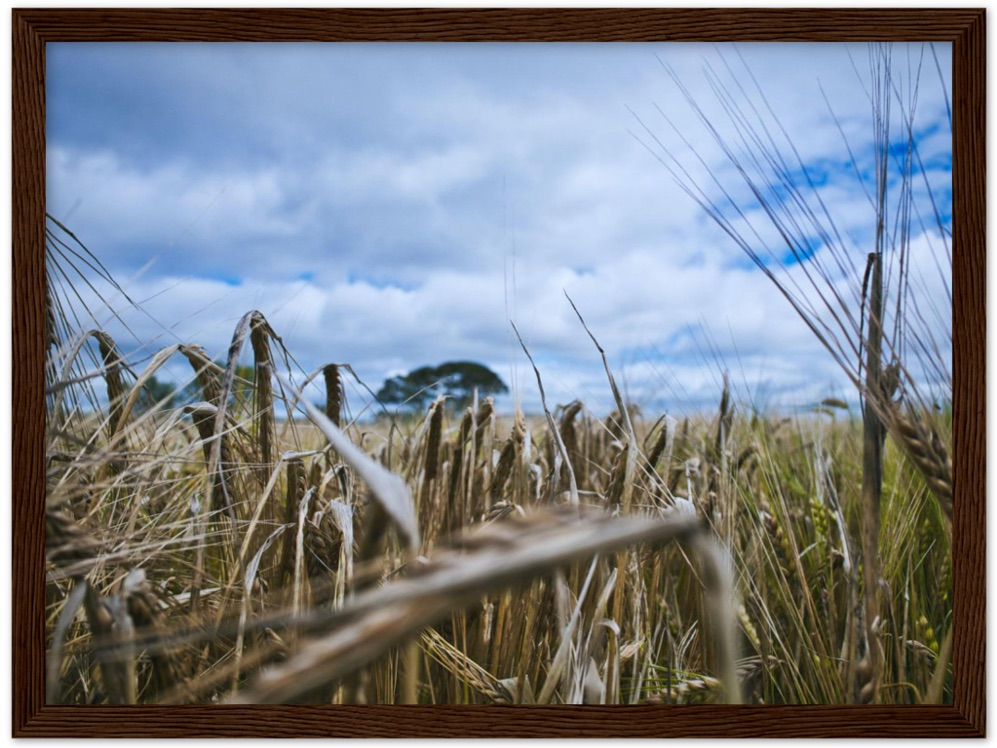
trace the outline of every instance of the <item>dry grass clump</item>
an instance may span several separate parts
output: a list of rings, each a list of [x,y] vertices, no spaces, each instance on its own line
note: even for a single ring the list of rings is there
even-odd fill
[[[620,649],[628,641],[628,659],[636,663],[641,632],[623,617],[648,606],[641,597],[609,607],[622,584],[631,595],[645,587],[636,557],[621,553],[630,544],[659,549],[660,561],[687,590],[697,619],[723,633],[733,584],[708,530],[693,518],[669,512],[660,497],[617,518],[608,510],[619,503],[619,477],[609,479],[616,454],[599,455],[603,426],[575,402],[561,419],[563,429],[578,428],[570,452],[551,449],[553,434],[517,413],[508,434],[501,434],[493,400],[486,399],[462,413],[449,413],[443,400],[432,404],[424,420],[381,422],[364,436],[355,423],[344,423],[340,364],[322,367],[328,391],[325,412],[301,398],[280,339],[258,311],[239,320],[226,358],[219,364],[196,345],[173,345],[154,353],[141,371],[134,371],[106,332],[62,329],[52,334],[48,455],[49,700],[54,703],[158,703],[216,701],[368,702],[422,701],[614,702],[639,700],[640,690],[626,686]],[[148,402],[142,388],[175,354],[190,363],[199,401],[189,405]],[[739,699],[729,642],[714,645],[708,667],[723,680],[728,700]],[[560,468],[578,460],[586,450],[586,500],[565,501]],[[99,348],[93,369],[84,364],[90,339]],[[252,380],[240,375],[242,356],[252,355]],[[639,667],[647,672],[660,653],[647,649]]]

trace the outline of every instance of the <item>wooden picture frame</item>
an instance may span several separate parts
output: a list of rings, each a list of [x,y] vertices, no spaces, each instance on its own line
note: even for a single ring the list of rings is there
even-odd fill
[[[14,9],[13,14],[13,375],[13,737],[22,737],[602,737],[977,737],[985,735],[985,648],[986,644],[985,513],[985,10],[979,9],[923,10],[882,9],[852,10],[663,9],[279,10],[232,9],[70,10]],[[66,707],[45,705],[44,496],[44,401],[45,46],[48,41],[129,41],[789,41],[944,41],[953,43],[953,193],[955,245],[953,275],[955,502],[953,529],[954,641],[953,651],[954,703],[950,706],[737,706],[526,707],[278,706]]]

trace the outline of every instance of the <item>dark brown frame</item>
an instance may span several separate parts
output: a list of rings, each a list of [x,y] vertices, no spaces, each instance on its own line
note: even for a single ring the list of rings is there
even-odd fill
[[[54,10],[16,9],[12,11],[13,55],[13,553],[13,737],[404,737],[972,737],[985,735],[985,468],[985,9],[919,10],[881,9],[845,10],[668,9],[276,10]],[[954,624],[954,706],[741,706],[524,707],[280,706],[68,707],[44,706],[44,403],[45,47],[46,41],[135,41],[948,41],[953,42],[953,193],[955,253],[953,270],[955,501],[953,532]]]

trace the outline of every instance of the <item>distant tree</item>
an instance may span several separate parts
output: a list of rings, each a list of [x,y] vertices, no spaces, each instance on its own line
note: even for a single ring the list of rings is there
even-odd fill
[[[446,395],[455,408],[462,409],[471,403],[476,389],[480,397],[508,393],[508,388],[496,374],[482,364],[466,361],[446,362],[436,367],[423,366],[406,374],[387,379],[376,395],[383,404],[400,405],[413,410],[423,410],[440,395]]]

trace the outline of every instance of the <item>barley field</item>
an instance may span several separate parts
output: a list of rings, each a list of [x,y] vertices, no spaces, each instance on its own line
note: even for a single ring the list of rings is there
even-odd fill
[[[936,704],[952,702],[952,339],[937,340],[934,311],[946,301],[923,295],[910,245],[914,222],[931,221],[914,208],[921,179],[913,133],[897,148],[895,114],[887,50],[873,50],[872,123],[880,143],[868,197],[878,222],[867,254],[851,257],[808,179],[787,166],[766,128],[721,95],[754,150],[750,164],[722,139],[717,142],[788,248],[767,251],[674,158],[649,126],[645,145],[802,319],[854,388],[846,400],[831,395],[791,414],[761,411],[739,399],[724,372],[712,406],[686,416],[644,411],[624,395],[602,346],[571,299],[579,335],[605,367],[605,391],[615,407],[608,415],[580,400],[548,402],[543,367],[518,337],[542,401],[536,412],[502,411],[492,397],[478,396],[465,408],[442,396],[416,411],[382,407],[346,361],[334,361],[304,372],[264,313],[242,309],[227,351],[208,350],[192,339],[133,355],[107,332],[79,320],[110,317],[79,308],[93,277],[128,298],[91,250],[54,217],[47,226],[46,499],[47,702],[54,704],[304,703],[309,704]],[[179,403],[153,386],[168,365],[184,364],[189,400]],[[951,276],[951,227],[934,211],[946,255],[935,260],[945,285]],[[816,234],[827,245],[817,254],[808,242]],[[792,285],[779,268],[801,268]]]
[[[919,409],[882,397],[881,490],[873,538],[863,497],[865,423],[861,415],[833,398],[793,418],[753,412],[721,390],[715,411],[684,419],[645,413],[623,401],[607,365],[607,384],[621,407],[603,419],[578,402],[545,404],[546,414],[498,413],[489,397],[459,413],[440,398],[421,414],[352,421],[343,386],[350,369],[332,363],[306,377],[288,368],[290,354],[260,312],[243,316],[221,365],[195,344],[166,347],[136,371],[105,332],[74,330],[59,300],[50,305],[47,470],[48,700],[53,703],[664,703],[935,703],[951,701],[950,408]],[[150,401],[145,384],[170,357],[186,358],[200,400],[180,408]],[[322,382],[327,399],[321,408],[297,395],[308,378]],[[249,361],[251,379],[236,375],[239,361]]]

